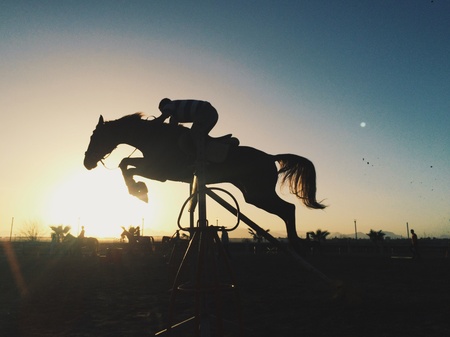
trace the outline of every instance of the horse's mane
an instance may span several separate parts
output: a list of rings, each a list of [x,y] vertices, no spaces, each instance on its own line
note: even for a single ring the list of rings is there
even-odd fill
[[[138,121],[144,120],[144,114],[141,112],[135,112],[137,113],[130,114],[122,117],[116,120],[117,122],[128,123],[134,123]]]
[[[151,122],[155,120],[155,116],[153,120],[147,120],[148,117],[144,117],[144,113],[140,112],[136,112],[128,115],[126,115],[118,119],[108,121],[104,124],[108,124],[112,127],[124,128],[134,128],[139,125],[142,125],[143,122]]]
[[[145,122],[149,124],[150,125],[156,125],[169,129],[169,128],[176,129],[181,128],[186,129],[186,127],[182,125],[172,125],[174,124],[155,122],[157,118],[153,116],[149,116],[153,119],[147,119],[150,117],[145,117],[144,113],[142,112],[137,112],[122,117],[116,120],[109,121],[109,123],[113,123],[122,126],[120,127],[128,126],[132,127],[143,122]]]

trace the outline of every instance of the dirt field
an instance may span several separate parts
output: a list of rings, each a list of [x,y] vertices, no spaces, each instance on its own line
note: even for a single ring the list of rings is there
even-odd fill
[[[322,256],[308,259],[316,267],[343,286],[338,291],[331,289],[319,279],[303,270],[284,254],[267,254],[235,253],[230,261],[237,278],[244,330],[244,336],[347,336],[396,336],[450,336],[450,259],[423,257],[420,261],[372,256]],[[123,255],[121,261],[109,261],[105,258],[78,258],[66,256],[25,256],[17,254],[16,259],[3,251],[0,257],[0,336],[152,336],[166,326],[168,313],[170,284],[167,260],[157,252],[146,258]]]

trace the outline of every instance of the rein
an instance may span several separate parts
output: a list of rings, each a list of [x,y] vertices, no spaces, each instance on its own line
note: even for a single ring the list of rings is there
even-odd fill
[[[115,170],[120,167],[118,166],[114,168],[109,168],[104,162],[104,160],[108,158],[111,155],[112,151],[111,152],[101,159],[100,161],[104,167],[105,168],[108,170]],[[126,158],[129,158],[136,152],[137,148],[136,146],[134,149]]]

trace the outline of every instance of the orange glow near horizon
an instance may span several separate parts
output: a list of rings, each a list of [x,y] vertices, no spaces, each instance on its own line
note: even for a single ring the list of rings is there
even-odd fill
[[[161,214],[164,210],[153,198],[155,190],[149,192],[153,202],[146,204],[139,200],[130,196],[118,170],[108,171],[101,169],[96,169],[92,171],[83,171],[75,173],[68,179],[55,187],[49,200],[45,213],[45,217],[50,223],[55,225],[64,224],[72,227],[71,233],[76,236],[84,225],[87,235],[102,238],[119,238],[122,231],[121,226],[127,227],[132,226],[142,226],[143,219],[155,229],[160,222]]]

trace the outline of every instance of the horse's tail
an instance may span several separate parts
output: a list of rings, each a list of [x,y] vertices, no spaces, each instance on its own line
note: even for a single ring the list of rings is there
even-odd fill
[[[282,175],[282,183],[289,183],[289,189],[291,193],[296,195],[300,199],[301,199],[305,206],[309,208],[320,209],[327,207],[316,200],[316,172],[313,163],[309,160],[301,156],[290,154],[280,154],[275,156],[276,161],[280,164],[280,168],[277,174]]]

